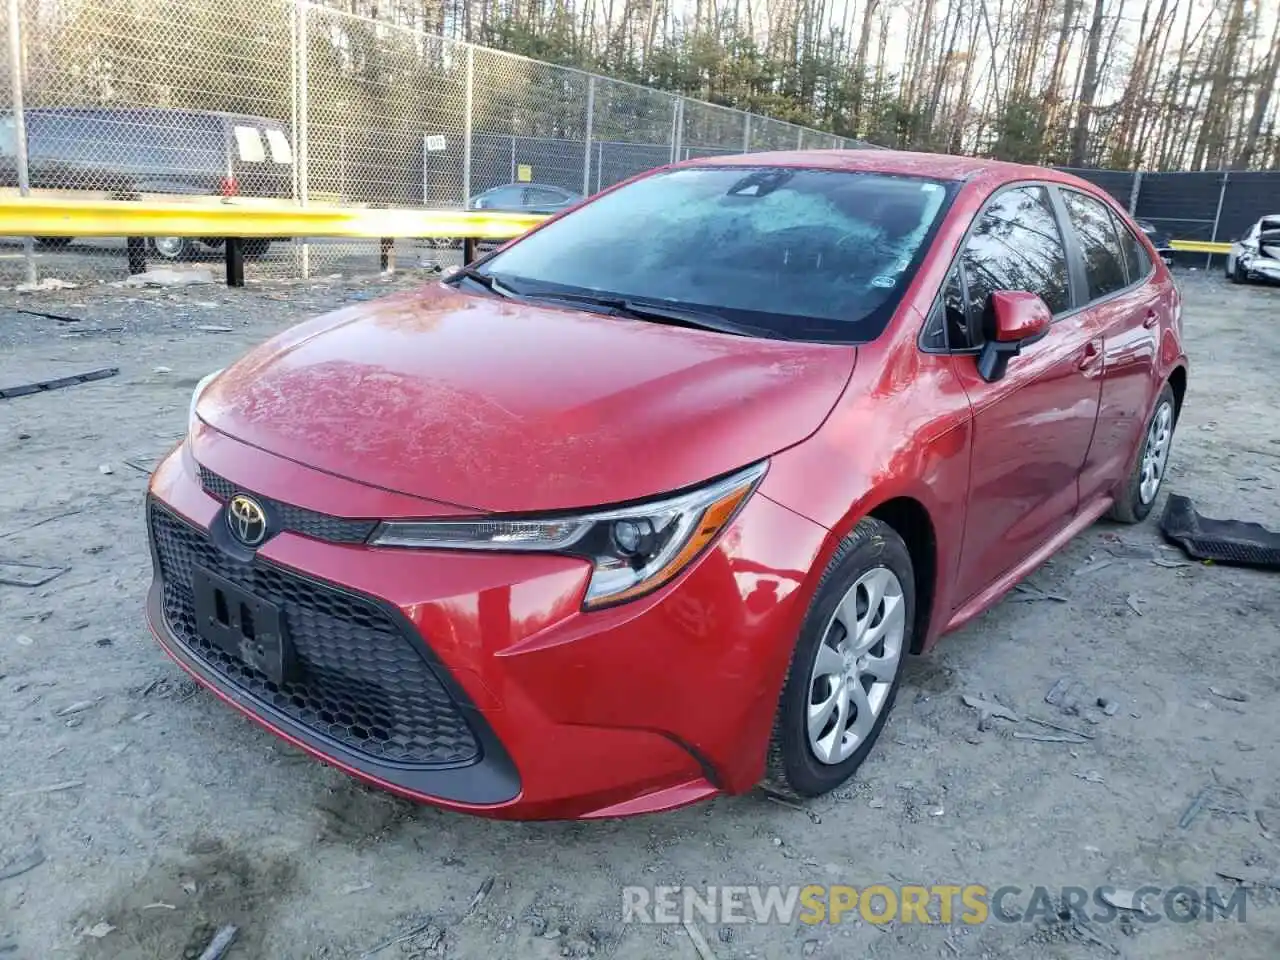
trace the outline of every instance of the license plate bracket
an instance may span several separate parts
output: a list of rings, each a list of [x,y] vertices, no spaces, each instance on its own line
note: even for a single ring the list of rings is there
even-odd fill
[[[196,628],[203,639],[259,671],[278,684],[287,682],[296,675],[297,665],[283,612],[279,606],[206,569],[195,566],[192,570],[192,588]]]

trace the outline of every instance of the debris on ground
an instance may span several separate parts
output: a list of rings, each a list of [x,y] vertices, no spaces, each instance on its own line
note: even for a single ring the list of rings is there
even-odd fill
[[[30,588],[41,587],[69,571],[71,567],[29,563],[13,560],[0,560],[0,584]]]
[[[1201,790],[1187,807],[1179,821],[1179,827],[1186,830],[1204,808],[1211,794],[1215,784],[1211,782]]]
[[[495,876],[489,876],[482,884],[477,891],[463,915],[464,920],[475,912],[484,901],[492,890],[495,880]]]
[[[1104,902],[1117,909],[1146,915],[1149,912],[1145,904],[1135,891],[1124,889],[1103,889],[1099,891],[1099,896]]]
[[[407,931],[384,941],[359,956],[359,960],[365,960],[376,955],[393,946],[409,941],[436,926],[433,921],[427,920]]]
[[[215,283],[211,268],[199,268],[191,270],[155,269],[142,273],[132,275],[122,283],[128,287],[155,287],[168,288]]]
[[[45,794],[64,791],[84,786],[86,781],[80,780],[68,780],[44,786],[25,788],[8,792],[6,796],[10,798],[32,795]]]
[[[1096,572],[1112,565],[1115,561],[1110,558],[1103,558],[1088,563],[1074,571],[1074,576],[1080,576]]]
[[[796,811],[805,814],[813,824],[820,825],[822,822],[820,815],[800,804],[796,803],[767,791],[765,793],[765,798],[776,804]]]
[[[1048,601],[1067,603],[1067,598],[1056,594],[1049,593],[1028,582],[1023,582],[1016,585],[1013,594],[1006,598],[1014,602],[1025,602]]]
[[[226,925],[219,929],[212,940],[200,956],[199,960],[221,960],[226,954],[235,940],[239,932],[238,928],[233,925]]]
[[[47,277],[35,283],[21,283],[14,287],[15,291],[21,293],[51,291],[77,289],[80,285],[53,277]]]
[[[1170,494],[1159,523],[1162,533],[1166,539],[1180,547],[1192,559],[1224,564],[1280,570],[1280,534],[1258,523],[1245,521],[1212,519],[1199,514],[1191,500],[1183,496]]]
[[[55,716],[60,717],[70,716],[90,709],[98,704],[104,698],[101,697],[91,700],[78,701],[56,712]]]
[[[1105,779],[1096,771],[1090,770],[1083,773],[1076,772],[1074,776],[1089,783],[1100,784],[1105,783]]]
[[[9,399],[47,392],[71,386],[111,378],[119,373],[119,368],[102,368],[80,374],[0,388],[0,400]]]
[[[1240,886],[1261,889],[1280,890],[1280,873],[1256,867],[1242,866],[1217,868],[1214,873],[1219,877],[1237,882]]]
[[[103,939],[115,930],[115,926],[109,923],[104,920],[90,927],[83,930],[77,935],[77,939],[82,939],[86,937],[97,939]]]
[[[1094,740],[1094,735],[1041,718],[1030,715],[1026,715],[1025,719],[1032,723],[1064,733],[1087,740]]]
[[[1142,600],[1138,596],[1131,594],[1126,597],[1125,602],[1129,609],[1139,616],[1143,616],[1142,610],[1140,609],[1138,605]]]
[[[1249,695],[1245,692],[1237,688],[1219,687],[1211,685],[1208,687],[1210,693],[1222,699],[1241,703],[1249,701]]]
[[[1021,721],[1019,715],[1010,709],[999,703],[976,695],[964,694],[961,698],[966,705],[979,711],[979,729],[985,729],[988,721],[992,718],[1006,719],[1016,723]]]
[[[1106,716],[1113,716],[1118,712],[1119,706],[1115,700],[1105,697],[1099,697],[1096,702],[1098,707],[1101,708]]]
[[[1037,734],[1021,732],[1014,732],[1013,737],[1017,739],[1037,742],[1058,743],[1066,743],[1083,744],[1088,742],[1080,736],[1075,736],[1048,734]]]
[[[7,880],[24,874],[44,863],[46,858],[42,850],[37,847],[32,849],[27,853],[19,856],[0,867],[0,881]]]

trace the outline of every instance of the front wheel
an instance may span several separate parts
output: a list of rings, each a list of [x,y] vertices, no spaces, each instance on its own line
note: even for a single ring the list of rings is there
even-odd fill
[[[1110,518],[1123,523],[1137,523],[1146,518],[1153,508],[1165,478],[1174,430],[1176,425],[1176,403],[1172,387],[1166,383],[1162,389],[1142,437],[1138,454],[1130,475],[1109,513]]]
[[[779,700],[762,788],[795,800],[822,795],[846,782],[869,754],[892,708],[900,680],[903,660],[911,645],[915,613],[914,578],[911,557],[903,540],[890,526],[873,518],[864,518],[840,546],[823,575],[800,632]]]

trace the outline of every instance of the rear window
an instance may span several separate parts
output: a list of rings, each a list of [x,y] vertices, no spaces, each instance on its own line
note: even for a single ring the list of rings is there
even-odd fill
[[[276,128],[266,128],[266,135],[272,161],[281,164],[292,164],[292,151],[288,138],[283,130]]]
[[[677,169],[641,179],[602,196],[520,240],[485,263],[481,270],[529,288],[640,300],[705,311],[782,338],[864,343],[879,336],[919,265],[953,193],[951,184],[922,178],[869,173],[788,168],[737,166]]]
[[[266,161],[266,152],[260,131],[256,127],[241,125],[236,125],[233,129],[239,161],[260,163]]]

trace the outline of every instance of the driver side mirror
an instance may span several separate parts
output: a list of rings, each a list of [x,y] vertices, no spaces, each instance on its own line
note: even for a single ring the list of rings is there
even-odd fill
[[[1024,291],[994,291],[988,301],[984,343],[978,357],[978,372],[986,382],[995,382],[1003,377],[1010,358],[1019,354],[1023,347],[1042,339],[1048,333],[1053,317],[1046,303],[1036,294]]]

